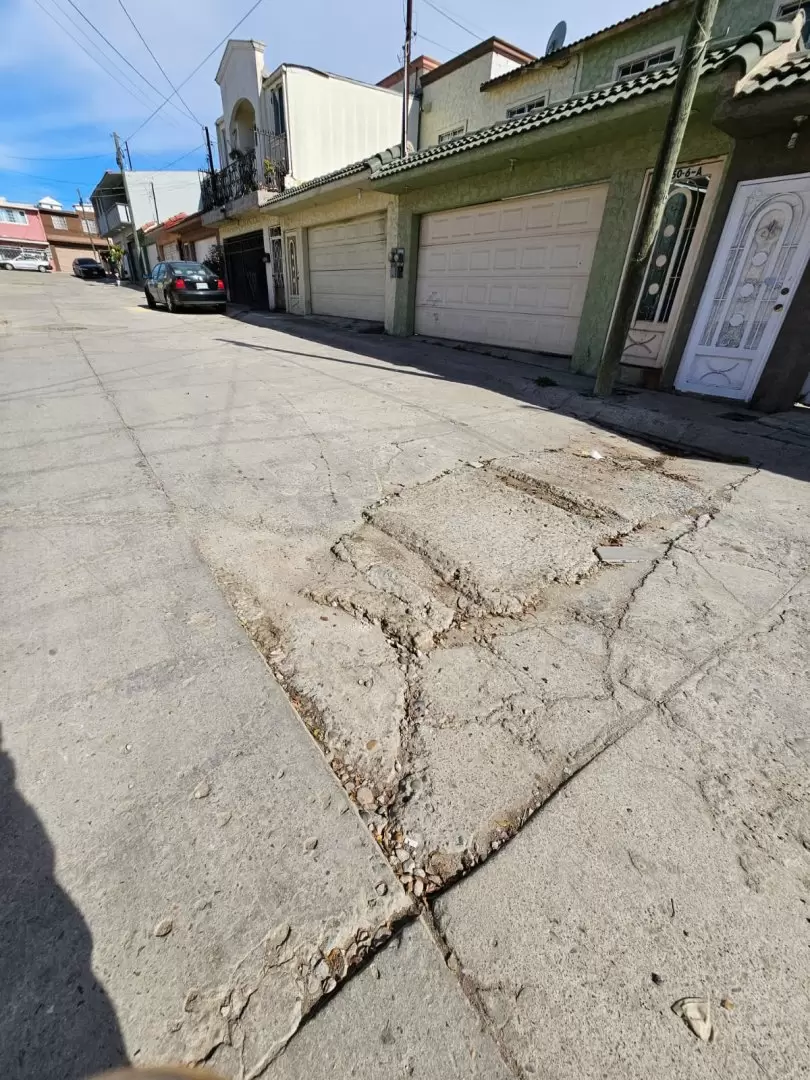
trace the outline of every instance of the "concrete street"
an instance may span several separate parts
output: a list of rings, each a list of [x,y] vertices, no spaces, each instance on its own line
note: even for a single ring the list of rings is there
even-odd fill
[[[0,718],[0,1077],[6,1080],[77,1080],[121,1063],[202,1063],[228,1080],[337,1077],[496,1078],[789,1078],[807,1076],[810,1038],[810,409],[763,419],[723,404],[632,392],[597,403],[577,378],[510,358],[350,331],[320,320],[150,312],[138,291],[56,275],[0,274],[3,709]]]

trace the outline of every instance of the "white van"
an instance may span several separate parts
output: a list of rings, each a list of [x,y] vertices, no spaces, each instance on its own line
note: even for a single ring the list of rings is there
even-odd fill
[[[52,270],[52,266],[48,254],[42,252],[24,251],[10,259],[7,259],[0,263],[3,269],[12,270],[29,270],[43,272],[48,272]]]

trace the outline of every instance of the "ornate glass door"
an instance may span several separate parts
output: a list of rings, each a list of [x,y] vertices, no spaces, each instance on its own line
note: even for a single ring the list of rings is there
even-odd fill
[[[753,394],[798,283],[810,258],[810,173],[765,180],[744,182],[737,187],[675,383],[676,389],[749,401]]]
[[[661,368],[664,364],[672,333],[676,326],[681,304],[698,255],[722,171],[723,160],[715,160],[677,167],[662,221],[649,261],[644,283],[640,293],[634,321],[629,332],[621,363],[637,367]]]

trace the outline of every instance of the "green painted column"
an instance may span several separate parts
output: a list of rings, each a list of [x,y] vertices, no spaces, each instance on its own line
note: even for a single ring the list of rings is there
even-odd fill
[[[578,373],[595,375],[609,327],[618,287],[640,201],[645,172],[643,167],[631,171],[614,172],[611,178],[603,217],[582,312],[577,338],[572,356],[571,369]]]
[[[388,208],[386,232],[387,254],[396,248],[404,248],[403,277],[390,277],[390,264],[386,268],[385,311],[385,331],[394,336],[409,336],[413,334],[417,260],[418,256],[419,216],[402,206],[399,198],[394,197]]]

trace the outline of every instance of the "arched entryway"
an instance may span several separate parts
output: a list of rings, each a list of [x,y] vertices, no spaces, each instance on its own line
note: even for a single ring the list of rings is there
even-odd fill
[[[247,99],[241,99],[234,107],[229,128],[231,150],[236,150],[245,153],[253,149],[255,144],[255,132],[256,122],[254,106]]]

